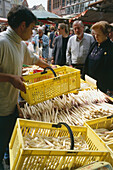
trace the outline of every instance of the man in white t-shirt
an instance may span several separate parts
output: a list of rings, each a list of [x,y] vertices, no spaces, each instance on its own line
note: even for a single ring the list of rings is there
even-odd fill
[[[1,33],[0,34],[0,170],[4,170],[2,163],[6,147],[8,146],[13,129],[16,119],[18,116],[16,104],[17,104],[18,96],[18,89],[25,92],[25,88],[21,74],[22,72],[22,64],[36,64],[44,68],[48,66],[50,66],[49,65],[41,60],[30,51],[29,50],[26,45],[24,41],[28,40],[31,36],[32,34],[32,30],[35,26],[37,20],[33,13],[27,8],[23,6],[17,5],[19,6],[14,6],[9,12],[7,17],[9,26],[7,30]]]

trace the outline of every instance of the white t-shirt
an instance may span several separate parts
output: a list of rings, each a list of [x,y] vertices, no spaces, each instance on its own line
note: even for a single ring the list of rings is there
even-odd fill
[[[14,30],[9,27],[8,26],[7,30],[1,33],[0,34],[0,73],[4,73],[9,74],[18,75],[20,76],[22,72],[22,64],[33,64],[38,60],[38,56],[34,55],[27,47],[27,46],[23,40],[18,36]],[[9,115],[13,113],[18,99],[18,89],[14,88],[12,84],[8,82],[0,82],[0,116],[5,116]]]

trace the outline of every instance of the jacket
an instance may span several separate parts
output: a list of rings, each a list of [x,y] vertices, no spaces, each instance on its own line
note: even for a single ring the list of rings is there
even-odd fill
[[[64,50],[64,54],[63,51],[63,47],[64,43],[63,45],[63,39],[62,35],[59,35],[59,36],[55,38],[54,45],[54,47],[52,51],[52,55],[54,59],[56,65],[61,65],[61,66],[66,64],[66,53],[67,45],[66,43],[66,48]],[[67,41],[68,41],[69,37],[67,37]]]
[[[43,42],[42,51],[42,57],[44,58],[48,58],[49,52],[49,39],[47,35],[43,34],[42,38],[41,36]],[[38,46],[39,48],[39,41],[38,43],[39,37],[39,35],[36,35],[34,38],[35,46]]]
[[[101,43],[100,47],[102,48],[102,52],[101,52],[98,60],[96,60],[92,75],[89,74],[89,69],[88,71],[89,64],[89,62],[90,64],[89,59],[90,61],[89,56],[95,47],[96,46],[98,46],[98,43],[96,42],[93,43],[90,49],[85,62],[84,70],[82,76],[83,80],[85,76],[85,74],[86,74],[93,78],[97,80],[97,86],[101,91],[106,92],[107,92],[107,90],[113,91],[113,42],[111,42],[109,38],[105,41],[105,42]]]

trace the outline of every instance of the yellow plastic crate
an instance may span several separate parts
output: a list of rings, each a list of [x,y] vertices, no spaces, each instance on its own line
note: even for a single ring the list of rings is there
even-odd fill
[[[113,159],[113,142],[108,144],[107,143],[108,151],[110,151],[112,159]],[[113,163],[112,161],[112,165],[113,167]]]
[[[9,147],[10,149],[10,166],[11,170],[30,170],[34,169],[39,170],[47,169],[52,170],[66,169],[77,168],[95,161],[104,161],[108,158],[109,159],[110,158],[110,154],[109,153],[105,147],[92,132],[91,130],[85,127],[70,126],[71,129],[73,133],[73,136],[76,137],[82,136],[85,140],[88,145],[89,149],[89,150],[80,151],[80,150],[74,151],[76,150],[65,150],[47,149],[27,148],[24,147],[23,137],[27,135],[33,136],[37,133],[39,133],[41,137],[42,136],[47,136],[47,137],[51,136],[56,137],[69,136],[69,133],[66,127],[63,124],[60,129],[52,126],[56,124],[49,123],[45,123],[34,121],[21,119],[17,119],[17,120],[12,136]]]
[[[55,97],[76,89],[79,89],[80,87],[80,71],[76,69],[68,67],[69,66],[62,66],[64,67],[56,68],[54,69],[55,73],[56,73],[57,77],[54,77],[53,73],[49,70],[44,74],[38,73],[31,75],[26,76],[22,77],[25,79],[26,95],[24,92],[21,92],[21,96],[31,105],[36,104]]]
[[[85,122],[85,126],[89,127],[93,129],[106,128],[107,130],[112,123],[113,125],[113,117],[107,116],[109,117],[106,116],[104,117],[91,120]],[[103,141],[99,136],[99,139],[105,144],[111,143],[112,142],[107,142]],[[95,131],[94,133],[96,134]]]
[[[108,146],[111,150],[113,154],[113,143],[109,143],[107,146]]]
[[[94,132],[95,136],[97,136],[100,141],[107,149],[111,154],[111,158],[112,157],[110,160],[109,158],[109,164],[110,162],[113,167],[113,159],[112,161],[113,158],[113,150],[112,152],[113,146],[113,140],[109,141],[111,142],[106,142],[101,139],[102,138],[98,136],[98,133],[97,135],[93,129],[106,128],[107,129],[112,123],[113,125],[113,116],[107,116],[109,117],[105,116],[107,117],[99,118],[91,120],[85,122],[84,125],[89,128],[92,132],[93,134]]]

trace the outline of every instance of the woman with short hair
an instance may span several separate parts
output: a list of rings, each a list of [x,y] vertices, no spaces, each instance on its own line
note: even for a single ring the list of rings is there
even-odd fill
[[[82,77],[84,80],[85,74],[86,74],[95,79],[96,81],[97,79],[97,87],[102,91],[106,93],[107,91],[108,90],[112,92],[113,90],[113,53],[113,44],[108,37],[111,27],[109,23],[105,21],[101,21],[94,24],[91,29],[94,31],[95,38],[96,40],[92,45],[89,51],[89,53],[86,59],[85,64],[85,65]]]

